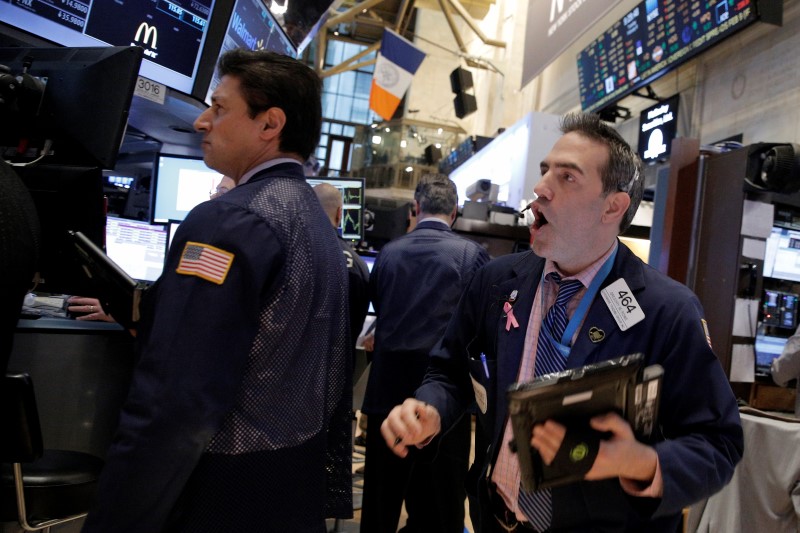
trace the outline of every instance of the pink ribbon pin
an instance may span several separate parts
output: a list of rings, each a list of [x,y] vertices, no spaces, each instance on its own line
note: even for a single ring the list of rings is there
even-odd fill
[[[509,331],[512,326],[518,329],[519,325],[513,313],[513,306],[507,301],[506,301],[503,308],[507,318],[505,330]]]

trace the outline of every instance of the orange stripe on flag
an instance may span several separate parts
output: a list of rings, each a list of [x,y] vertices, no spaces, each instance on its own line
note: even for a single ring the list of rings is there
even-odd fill
[[[386,120],[390,120],[394,114],[401,100],[401,99],[382,88],[373,79],[372,83],[370,97],[370,108],[383,118]]]

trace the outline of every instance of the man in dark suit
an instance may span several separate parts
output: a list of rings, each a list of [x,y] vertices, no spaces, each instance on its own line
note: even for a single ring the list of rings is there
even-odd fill
[[[368,286],[369,278],[369,270],[366,263],[353,249],[347,241],[340,236],[338,240],[348,269],[349,305],[351,337],[351,345],[355,346],[369,308]],[[336,230],[340,227],[343,211],[343,203],[342,194],[339,189],[328,183],[320,183],[314,187],[314,191],[331,223]]]
[[[452,232],[450,225],[455,221],[457,197],[455,183],[444,177],[431,176],[422,178],[415,191],[415,208],[418,223],[413,231],[390,242],[382,248],[376,260],[370,279],[371,296],[377,316],[373,359],[362,409],[369,417],[369,425],[377,430],[367,432],[364,491],[360,531],[367,533],[387,533],[396,531],[404,497],[409,520],[403,532],[463,532],[465,495],[464,486],[470,443],[470,416],[463,416],[451,432],[434,443],[422,453],[405,460],[398,459],[383,444],[378,429],[391,408],[414,391],[421,382],[428,364],[430,350],[442,335],[464,287],[475,271],[488,261],[488,254],[481,246]]]
[[[212,96],[212,105],[195,120],[207,165],[232,178],[238,185],[221,197],[199,204],[187,215],[174,238],[162,276],[146,294],[138,333],[139,353],[129,393],[84,531],[131,533],[239,531],[325,533],[325,516],[352,516],[351,428],[352,356],[346,311],[347,275],[335,232],[304,177],[302,164],[317,145],[321,126],[321,80],[312,70],[294,59],[264,51],[252,52],[239,49],[223,54],[219,63],[220,82]]]
[[[713,351],[700,303],[689,289],[642,263],[616,238],[631,222],[642,195],[642,163],[617,132],[593,115],[568,115],[561,124],[564,134],[541,164],[542,177],[535,189],[532,252],[497,258],[478,273],[465,292],[443,338],[431,354],[431,366],[415,396],[393,410],[382,427],[383,439],[400,456],[448,428],[474,400],[479,407],[475,463],[468,487],[473,525],[481,533],[515,530],[556,531],[626,531],[673,532],[678,529],[683,508],[721,489],[731,478],[742,453],[743,438],[736,402],[725,374]],[[506,390],[510,384],[540,376],[538,366],[560,361],[561,368],[573,368],[641,351],[649,364],[660,364],[664,369],[658,428],[648,442],[637,442],[629,424],[615,412],[593,417],[589,422],[599,440],[581,482],[529,493],[520,487],[519,461],[508,445],[512,434],[508,421]],[[573,436],[561,423],[551,420],[533,427],[530,443],[547,465],[566,451]],[[562,335],[551,335],[551,310],[562,308]],[[578,288],[561,299],[561,286]]]

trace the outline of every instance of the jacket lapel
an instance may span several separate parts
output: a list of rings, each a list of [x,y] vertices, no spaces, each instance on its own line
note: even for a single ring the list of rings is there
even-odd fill
[[[618,336],[622,334],[599,291],[588,312],[569,355],[567,363],[567,368],[574,368],[597,362],[597,354],[606,344],[617,345]],[[645,289],[643,271],[644,265],[624,244],[619,243],[618,253],[611,271],[601,286],[600,292],[607,286],[621,278],[625,280],[634,295]],[[603,359],[608,359],[608,352],[604,351]],[[621,352],[618,356],[627,355]]]
[[[497,290],[499,297],[498,303],[501,310],[497,326],[497,375],[496,404],[498,408],[495,419],[494,437],[499,439],[505,421],[507,410],[507,403],[506,392],[509,386],[517,381],[517,377],[524,349],[525,339],[533,302],[544,265],[544,261],[531,254],[533,261],[523,261],[514,267],[512,278],[498,285]],[[503,305],[515,289],[518,297],[513,305],[513,313],[520,327],[506,329],[506,316],[502,309]]]

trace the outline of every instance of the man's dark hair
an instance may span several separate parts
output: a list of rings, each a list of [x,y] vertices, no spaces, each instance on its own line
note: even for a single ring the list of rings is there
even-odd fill
[[[450,215],[457,204],[457,191],[455,183],[445,176],[441,175],[432,174],[430,175],[424,175],[420,180],[415,190],[414,197],[417,202],[419,202],[421,212],[430,215]]]
[[[317,147],[321,130],[321,97],[322,83],[318,75],[310,68],[298,61],[287,56],[267,51],[250,51],[242,49],[234,49],[221,56],[218,65],[219,76],[229,75],[238,78],[251,118],[273,106],[282,109],[286,116],[286,123],[281,135],[279,148],[282,152],[299,154],[305,161]]]
[[[643,164],[638,156],[616,130],[601,120],[599,115],[588,113],[572,113],[563,117],[561,124],[561,131],[565,134],[574,132],[604,145],[608,148],[608,159],[604,167],[600,169],[603,186],[603,194],[607,195],[619,191],[626,192],[631,198],[630,206],[620,222],[620,233],[624,232],[631,224],[642,198],[644,185]]]

